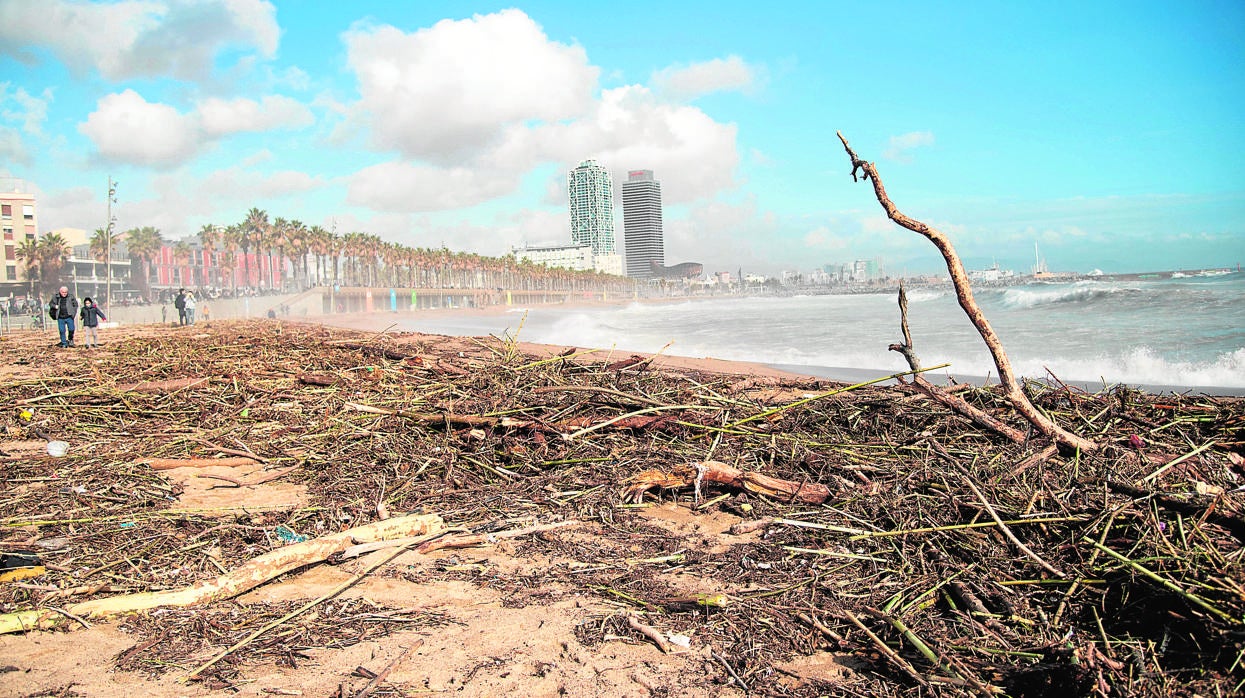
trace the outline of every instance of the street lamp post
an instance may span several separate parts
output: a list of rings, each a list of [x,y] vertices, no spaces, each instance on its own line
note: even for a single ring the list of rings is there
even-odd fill
[[[112,204],[116,202],[116,192],[117,182],[113,181],[109,174],[108,179],[107,208],[106,243],[106,258],[105,262],[106,272],[106,277],[104,305],[111,313],[111,306],[110,302],[112,285],[111,266],[111,255],[113,232],[116,220],[112,214]]]

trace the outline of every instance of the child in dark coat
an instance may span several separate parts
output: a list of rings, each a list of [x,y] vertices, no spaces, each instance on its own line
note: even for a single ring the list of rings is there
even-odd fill
[[[98,347],[98,327],[100,320],[107,321],[107,317],[104,314],[94,303],[90,297],[84,297],[80,315],[83,325],[87,348]]]

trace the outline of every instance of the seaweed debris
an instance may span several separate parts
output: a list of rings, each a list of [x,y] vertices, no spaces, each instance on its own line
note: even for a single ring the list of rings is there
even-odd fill
[[[591,648],[612,642],[649,643],[688,654],[683,667],[716,691],[777,695],[1200,695],[1237,693],[1245,680],[1245,579],[1242,574],[1245,406],[1236,399],[1197,395],[1151,395],[1120,386],[1094,394],[1033,381],[1023,387],[1034,404],[1060,426],[1106,445],[1094,454],[1061,451],[1038,433],[1019,444],[981,429],[906,385],[848,386],[817,381],[756,379],[573,352],[535,356],[508,338],[459,340],[421,335],[380,336],[294,324],[229,321],[200,331],[127,338],[87,361],[60,361],[40,353],[0,384],[7,451],[36,436],[71,442],[70,456],[9,455],[0,460],[0,551],[37,551],[46,569],[41,576],[0,584],[0,613],[61,608],[70,601],[174,588],[208,580],[298,536],[315,536],[373,522],[395,512],[434,513],[471,534],[460,545],[494,543],[512,558],[541,561],[524,568],[460,559],[452,541],[434,553],[433,581],[455,581],[503,591],[510,607],[584,600],[573,643]],[[223,687],[256,662],[297,664],[304,651],[450,622],[428,609],[407,616],[361,601],[336,600],[197,677]],[[232,601],[120,619],[140,640],[115,660],[122,669],[156,673],[232,643],[235,633],[280,615],[284,608]],[[306,492],[299,504],[186,507],[187,481],[151,467],[150,459],[213,459],[252,459],[248,472],[193,478],[235,495],[278,481]],[[694,475],[709,462],[796,485],[789,497]],[[996,387],[956,386],[958,397],[1023,431]],[[846,670],[832,678],[797,669],[811,657],[831,657]],[[801,482],[827,488],[824,504],[800,502]],[[413,573],[392,565],[376,573],[397,580]],[[490,535],[527,525],[530,536]],[[540,528],[564,520],[580,527]]]

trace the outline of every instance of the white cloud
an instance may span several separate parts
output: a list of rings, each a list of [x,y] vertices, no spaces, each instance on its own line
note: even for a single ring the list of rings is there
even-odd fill
[[[935,141],[934,135],[928,131],[911,132],[898,136],[891,136],[883,156],[888,159],[906,162],[910,160],[910,152],[919,147],[932,145]]]
[[[110,80],[167,75],[194,79],[210,75],[217,57],[229,49],[247,52],[243,60],[257,53],[266,59],[275,55],[280,35],[273,5],[265,0],[128,0],[116,3],[96,4],[58,0],[20,1],[0,3],[0,51],[24,60],[35,60],[31,49],[46,48],[77,70],[94,69]]]
[[[106,160],[165,169],[184,163],[218,138],[240,132],[257,132],[306,126],[315,120],[310,111],[302,104],[283,96],[265,96],[258,102],[248,99],[223,100],[212,98],[199,103],[193,112],[183,113],[169,105],[149,102],[131,88],[121,93],[111,94],[100,99],[96,108],[78,130],[92,140],[101,156]]]
[[[250,99],[240,98],[229,100],[210,98],[198,103],[197,108],[203,130],[209,137],[242,132],[259,132],[289,127],[300,127],[309,125],[315,121],[311,111],[298,101],[279,95],[264,96],[259,102]]]
[[[188,160],[201,146],[197,120],[191,115],[184,115],[168,105],[148,102],[136,92],[128,89],[122,93],[107,95],[100,100],[95,111],[88,116],[87,121],[79,126],[79,130],[93,141],[100,155],[109,160],[156,167],[169,167]]]
[[[508,125],[535,122],[552,122],[577,117],[590,108],[599,70],[589,64],[583,48],[550,41],[539,26],[522,11],[512,9],[464,20],[445,20],[410,34],[390,26],[353,28],[344,35],[350,67],[358,79],[361,100],[355,105],[358,117],[369,125],[374,146],[444,165],[474,156],[496,143]]]
[[[820,226],[805,234],[803,238],[805,246],[819,250],[845,250],[848,246],[847,240],[843,237],[833,232],[827,226]]]
[[[30,163],[29,154],[18,130],[0,124],[0,161],[6,161],[26,165]]]
[[[493,148],[462,164],[447,167],[394,161],[366,168],[351,176],[349,201],[381,210],[399,212],[433,211],[472,206],[516,191],[524,174],[542,163],[555,163],[567,169],[590,157],[615,172],[642,167],[653,170],[663,186],[663,203],[670,205],[705,199],[734,185],[738,159],[735,125],[717,123],[697,108],[659,103],[646,88],[631,86],[606,91],[588,115],[576,121],[531,127],[511,125]],[[565,183],[564,178],[548,187],[553,202],[565,202]]]
[[[192,186],[197,196],[224,201],[245,201],[257,199],[276,199],[315,190],[326,186],[326,181],[321,177],[315,177],[304,172],[291,170],[285,170],[273,172],[262,172],[235,167],[214,171]]]
[[[658,93],[676,99],[692,99],[707,94],[724,91],[749,91],[755,87],[759,81],[756,69],[750,66],[739,57],[733,55],[723,59],[717,59],[685,66],[672,66],[656,72],[651,76],[651,84]]]
[[[422,212],[470,207],[496,197],[510,193],[517,187],[518,179],[510,173],[501,173],[484,168],[451,167],[447,168],[401,162],[388,162],[364,168],[350,177],[347,198],[348,203],[365,206],[381,211],[396,212]]]
[[[42,124],[46,120],[48,105],[52,99],[52,88],[45,88],[40,96],[32,96],[24,88],[18,87],[9,95],[10,82],[2,82],[0,86],[0,119],[10,122],[20,122],[21,130],[30,135],[42,135]]]
[[[106,222],[106,208],[103,198],[102,185],[98,191],[84,186],[46,192],[39,188],[37,184],[31,183],[39,208],[39,226],[47,231],[65,227],[89,230],[104,226]]]

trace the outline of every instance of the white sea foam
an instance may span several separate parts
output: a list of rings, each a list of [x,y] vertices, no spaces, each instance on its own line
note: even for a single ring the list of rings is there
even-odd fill
[[[1141,346],[1116,354],[1104,354],[1091,358],[1082,359],[1054,356],[1042,360],[1033,359],[1016,362],[1016,370],[1022,374],[1033,377],[1045,376],[1047,369],[1060,379],[1090,382],[1102,381],[1135,385],[1202,386],[1245,388],[1245,348],[1221,354],[1209,361],[1187,361],[1163,357],[1149,347]]]
[[[945,290],[941,291],[929,290],[918,290],[905,293],[910,302],[917,303],[921,303],[936,300],[948,296],[950,292]]]
[[[1033,286],[1008,288],[1001,293],[1002,304],[1006,307],[1021,309],[1063,303],[1085,302],[1135,292],[1135,288],[1100,282],[1080,282],[1072,284],[1055,284],[1044,287]]]

